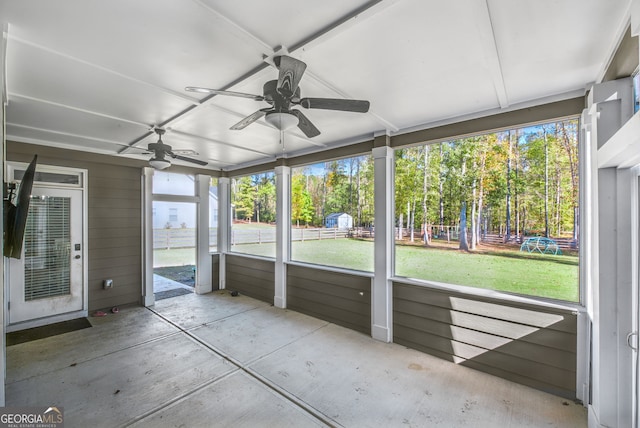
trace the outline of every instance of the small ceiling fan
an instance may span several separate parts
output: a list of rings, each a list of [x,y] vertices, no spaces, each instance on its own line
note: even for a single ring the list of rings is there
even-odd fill
[[[154,132],[158,135],[158,142],[148,144],[148,151],[153,153],[155,155],[149,160],[149,164],[155,169],[162,170],[168,168],[172,163],[165,157],[168,156],[174,159],[182,160],[188,162],[203,166],[207,165],[208,163],[203,161],[179,155],[172,151],[172,146],[162,143],[162,137],[165,133],[165,130],[160,128],[154,128]]]
[[[241,130],[264,116],[265,121],[279,130],[284,131],[296,126],[309,138],[317,136],[321,133],[310,120],[299,110],[290,108],[297,105],[309,109],[319,109],[366,113],[370,105],[369,101],[346,99],[322,98],[301,98],[299,84],[307,66],[304,62],[286,55],[273,57],[274,63],[279,71],[278,79],[265,82],[263,89],[263,95],[259,95],[198,87],[185,87],[186,91],[225,95],[252,99],[256,101],[265,101],[271,106],[261,109],[246,117],[231,127],[232,130]]]

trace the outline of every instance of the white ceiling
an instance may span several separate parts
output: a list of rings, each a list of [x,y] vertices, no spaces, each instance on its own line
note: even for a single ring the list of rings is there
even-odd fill
[[[226,170],[369,139],[382,131],[392,135],[470,117],[582,95],[587,85],[598,80],[626,24],[630,0],[377,0],[269,0],[106,0],[0,0],[0,18],[7,32],[7,139],[143,159],[150,156],[126,146],[144,147],[158,138],[151,131],[155,125],[169,129],[163,140],[177,150],[193,150],[197,158],[210,162],[206,168]],[[226,96],[211,96],[183,91],[189,85],[261,94],[263,82],[277,78],[277,70],[263,60],[282,46],[308,66],[300,84],[302,96],[365,99],[372,103],[369,114],[304,109],[305,114],[323,134],[310,140],[296,128],[285,133],[282,145],[279,132],[260,120],[238,132],[228,128],[267,103]]]

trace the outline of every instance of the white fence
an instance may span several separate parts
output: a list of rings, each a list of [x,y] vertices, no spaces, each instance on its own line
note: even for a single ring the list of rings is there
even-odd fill
[[[196,230],[189,228],[172,228],[168,229],[154,229],[154,249],[194,248],[196,244]],[[275,243],[276,235],[275,227],[272,228],[257,228],[253,229],[243,228],[232,228],[230,238],[231,245],[265,243]],[[337,239],[355,236],[359,236],[361,234],[355,234],[353,230],[349,230],[318,228],[309,229],[299,228],[291,228],[291,241],[300,241]],[[209,236],[210,242],[215,243],[217,239],[217,229],[211,229]]]
[[[275,228],[266,228],[246,229],[232,229],[230,239],[231,245],[262,243],[270,243],[275,242],[276,236],[276,232]],[[301,228],[291,228],[291,241],[302,241],[336,239],[345,238],[350,236],[349,230],[320,228],[307,229]]]

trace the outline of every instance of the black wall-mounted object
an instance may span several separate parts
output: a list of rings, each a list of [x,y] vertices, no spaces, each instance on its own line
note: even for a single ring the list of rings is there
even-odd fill
[[[37,160],[37,154],[28,166],[21,181],[15,205],[12,201],[12,192],[5,196],[4,203],[4,256],[19,259],[21,258],[22,248],[29,206],[34,179]]]

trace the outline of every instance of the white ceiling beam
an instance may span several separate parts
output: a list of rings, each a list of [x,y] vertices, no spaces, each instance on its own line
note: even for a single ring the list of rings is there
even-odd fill
[[[391,136],[406,134],[413,132],[439,127],[481,118],[502,113],[530,108],[543,105],[579,97],[585,97],[585,89],[579,89],[568,92],[531,100],[514,104],[504,109],[498,107],[486,110],[476,112],[447,118],[405,128],[401,129]],[[502,129],[492,129],[496,132]],[[533,123],[528,123],[528,125],[533,125]]]
[[[76,57],[50,48],[45,46],[28,41],[16,36],[9,35],[9,40],[35,48],[88,66],[133,82],[137,84],[143,85],[176,97],[195,105],[199,103],[197,99],[161,86],[149,82],[105,67],[98,64],[81,59]]]
[[[483,48],[484,58],[494,86],[498,102],[501,108],[505,108],[509,107],[509,102],[504,80],[503,72],[501,64],[489,7],[488,0],[475,0],[476,15],[476,25]]]
[[[324,79],[321,78],[317,75],[311,71],[306,71],[305,75],[311,78],[323,86],[329,89],[338,94],[344,98],[349,99],[355,98],[345,92],[341,90],[334,85]],[[370,108],[368,113],[372,116],[382,125],[388,130],[394,132],[399,130],[399,127],[393,124],[379,115],[373,110]]]
[[[220,19],[226,22],[240,35],[249,40],[254,44],[265,50],[264,55],[265,59],[272,58],[274,49],[282,49],[292,52],[301,49],[309,49],[347,30],[399,2],[401,0],[374,0],[357,9],[289,48],[280,46],[272,47],[255,35],[212,7],[199,0],[192,0]],[[227,90],[253,76],[267,67],[270,62],[263,63],[227,85],[215,89]],[[190,108],[176,115],[162,124],[162,126],[169,126],[184,116],[192,114],[196,109]],[[314,77],[316,81],[339,94],[345,93],[307,70],[306,74]],[[398,128],[377,114],[370,112],[374,118],[390,130],[397,130]],[[199,107],[210,103],[210,101],[218,95],[212,94],[202,100]],[[326,148],[326,145],[317,143],[303,136],[304,140],[313,145]],[[344,95],[347,98],[352,98]]]
[[[255,45],[260,49],[267,52],[271,51],[274,47],[269,46],[267,43],[228,17],[209,5],[200,0],[191,0],[195,3],[203,8],[210,13],[215,15],[216,17],[225,22],[235,31],[237,35]]]
[[[211,138],[193,134],[186,132],[180,131],[173,128],[167,128],[167,132],[191,138],[202,140],[216,144],[221,145],[262,155],[267,156],[271,156],[271,154],[257,150],[244,146],[231,143]]]
[[[13,127],[25,129],[40,132],[58,135],[65,137],[69,137],[76,138],[102,143],[113,144],[111,145],[121,146],[124,144],[118,141],[110,140],[84,135],[53,130],[45,128],[34,127],[15,123],[7,122],[7,127],[11,126]],[[7,139],[11,139],[12,136],[17,138],[20,136],[7,135]],[[112,154],[111,152],[106,151],[104,152]]]
[[[153,128],[153,125],[148,124],[127,119],[94,111],[71,106],[64,104],[38,98],[32,97],[26,95],[13,92],[9,92],[9,98],[20,98],[38,103],[50,105],[66,109],[80,112],[95,116],[111,119],[117,121],[134,125],[142,127],[148,130]]]
[[[308,49],[341,33],[399,2],[399,0],[375,0],[369,2],[340,19],[293,46],[290,50],[292,52],[299,49]],[[237,34],[264,50],[265,59],[271,56],[273,48],[249,31],[217,10],[199,0],[191,0],[230,25]],[[211,105],[211,100],[218,95],[211,94],[200,101],[198,105],[189,107],[156,126],[168,128],[204,107]],[[228,84],[215,89],[227,90],[243,82],[269,66],[265,61],[254,68]],[[384,126],[391,130],[397,129],[397,127],[376,114],[370,113]],[[316,80],[330,89],[340,94],[345,93],[334,86],[314,75]],[[132,141],[128,146],[133,147],[151,135],[149,132]],[[304,140],[313,145],[320,147],[326,147],[326,145],[318,143],[303,136]],[[245,116],[225,110],[241,118]],[[126,153],[126,147],[118,153]],[[214,140],[213,142],[224,144],[220,141]],[[284,47],[274,47],[279,50]],[[242,147],[233,145],[237,149]]]
[[[375,0],[369,2],[338,20],[332,23],[293,46],[289,46],[290,52],[294,52],[301,49],[306,50],[310,49],[348,30],[383,11],[399,2],[401,0]]]
[[[629,3],[621,21],[620,22],[614,37],[611,42],[608,52],[608,57],[602,63],[595,82],[600,83],[602,82],[607,71],[626,32],[627,28],[631,23],[632,2],[630,0]]]

